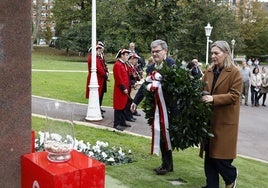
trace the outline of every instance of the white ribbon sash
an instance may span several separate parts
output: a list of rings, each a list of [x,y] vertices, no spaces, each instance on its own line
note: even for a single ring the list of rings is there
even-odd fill
[[[155,154],[159,155],[160,149],[160,142],[161,136],[165,144],[165,146],[167,151],[172,149],[171,144],[170,137],[168,129],[169,127],[167,111],[165,102],[162,89],[161,83],[160,83],[157,88],[153,88],[153,91],[155,91],[155,98],[154,107],[155,105],[154,119],[152,127],[152,139],[151,154]],[[152,91],[152,84],[150,84],[148,90],[150,87]],[[149,80],[148,78],[147,81]]]

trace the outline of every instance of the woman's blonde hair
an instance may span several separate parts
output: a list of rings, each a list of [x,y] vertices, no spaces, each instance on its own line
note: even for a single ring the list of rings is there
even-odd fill
[[[227,68],[233,65],[234,67],[235,65],[235,64],[232,57],[230,48],[229,44],[225,41],[218,41],[214,42],[211,46],[211,48],[216,47],[220,48],[221,51],[227,54],[227,55],[224,61],[223,65],[226,69]]]

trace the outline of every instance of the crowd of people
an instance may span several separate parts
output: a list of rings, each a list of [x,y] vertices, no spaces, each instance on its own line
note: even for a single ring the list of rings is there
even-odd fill
[[[114,83],[113,101],[114,115],[114,128],[118,130],[123,131],[126,127],[130,127],[132,126],[125,121],[133,122],[137,119],[133,116],[140,116],[136,109],[133,113],[130,110],[130,106],[132,101],[131,94],[131,90],[137,89],[142,82],[143,78],[143,69],[145,65],[144,59],[139,56],[138,52],[135,48],[135,43],[131,42],[129,45],[129,49],[120,49],[117,54],[115,58],[116,59],[113,67]],[[99,102],[100,110],[102,114],[102,117],[104,117],[105,110],[101,108],[104,94],[107,92],[107,81],[109,81],[109,71],[105,60],[104,53],[104,49],[105,47],[103,42],[99,41],[96,46],[96,71],[98,84]],[[89,99],[90,89],[89,84],[90,84],[92,64],[92,58],[91,49],[89,49],[90,54],[88,57],[88,73],[86,85],[86,98]]]
[[[250,91],[251,97],[250,96],[251,102],[251,106],[254,107],[259,107],[261,98],[262,98],[261,105],[261,106],[266,107],[266,98],[268,90],[268,74],[265,66],[261,67],[260,67],[259,63],[254,63],[253,65],[248,63],[249,62],[243,61],[240,70],[241,75],[243,79],[242,91],[241,100],[241,104],[243,104],[243,98],[244,100],[244,105],[248,106],[249,91]]]
[[[240,104],[240,99],[243,83],[243,91],[247,89],[246,81],[249,82],[253,77],[246,71],[249,75],[250,79],[246,80],[243,76],[233,61],[229,44],[225,41],[217,41],[212,44],[211,51],[212,64],[203,71],[197,59],[193,59],[187,66],[191,75],[200,78],[205,85],[204,90],[207,94],[201,97],[199,102],[209,103],[213,112],[211,117],[208,117],[209,121],[214,137],[210,137],[200,145],[200,156],[203,157],[203,150],[205,153],[204,168],[206,179],[206,184],[205,188],[219,188],[219,175],[221,175],[226,185],[226,188],[232,188],[236,187],[237,171],[236,167],[231,164],[236,157],[236,150],[238,134],[238,127]],[[152,139],[154,143],[152,146],[152,154],[156,154],[161,151],[161,165],[153,169],[157,175],[163,175],[174,171],[173,165],[172,148],[169,135],[169,122],[164,119],[167,115],[167,107],[162,104],[164,99],[161,88],[161,80],[165,75],[161,75],[156,71],[162,68],[164,63],[169,67],[178,68],[174,59],[168,56],[168,46],[166,42],[162,40],[156,40],[151,43],[151,55],[146,66],[146,77],[143,79],[143,69],[145,65],[144,61],[135,50],[135,43],[129,43],[129,49],[120,49],[115,58],[115,62],[113,66],[114,88],[113,98],[114,120],[114,128],[121,131],[130,126],[126,121],[135,121],[134,115],[137,115],[137,107],[142,100],[146,100],[143,91],[145,88],[148,92],[152,92],[159,102],[154,104],[155,114],[152,129]],[[106,82],[109,77],[109,72],[105,63],[103,53],[104,45],[100,42],[97,46],[97,70],[99,87],[100,107],[102,104],[102,99],[103,95],[106,90]],[[147,80],[137,89],[135,84],[142,79]],[[175,116],[179,112],[174,105],[170,109],[174,109],[174,113],[170,112]],[[138,89],[133,99],[131,96],[131,90]],[[264,80],[265,76],[258,76],[258,86],[260,86],[259,80]],[[256,95],[253,100],[259,100],[262,95]],[[89,55],[88,63],[90,72],[91,59]],[[258,75],[257,69],[252,73]],[[88,91],[89,78],[86,86]],[[267,95],[262,94],[263,100]]]

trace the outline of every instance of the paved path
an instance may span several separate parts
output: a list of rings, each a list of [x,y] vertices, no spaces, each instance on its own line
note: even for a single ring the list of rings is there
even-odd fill
[[[268,162],[268,107],[257,107],[246,106],[242,105],[240,112],[240,122],[238,144],[238,154],[245,156],[254,158]],[[75,103],[74,117],[74,121],[87,125],[95,126],[100,128],[104,128],[113,129],[113,109],[110,107],[104,107],[102,108],[107,111],[104,114],[104,119],[100,121],[92,122],[87,122],[85,119],[87,111],[87,105]],[[137,110],[142,116],[138,116],[136,122],[130,122],[132,127],[126,129],[125,132],[146,136],[151,136],[151,131],[144,116],[143,110]],[[43,115],[45,114],[44,107],[45,103],[55,99],[42,98],[37,96],[32,96],[32,114]],[[266,101],[267,106],[268,105]]]

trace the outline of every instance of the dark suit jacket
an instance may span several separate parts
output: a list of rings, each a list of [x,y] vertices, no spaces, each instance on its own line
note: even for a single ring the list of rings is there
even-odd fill
[[[144,96],[143,90],[145,86],[145,84],[142,84],[135,96],[134,100],[132,101],[137,105],[143,100]],[[174,65],[175,65],[176,61],[175,63],[175,60],[169,57],[168,56],[165,60],[165,63],[167,63],[167,66],[170,67]],[[151,74],[155,69],[155,63],[152,64],[151,64],[147,67],[146,71],[147,75]]]
[[[199,78],[203,77],[202,76],[202,74],[199,68],[195,66],[193,67],[191,72],[192,76],[197,76]]]

